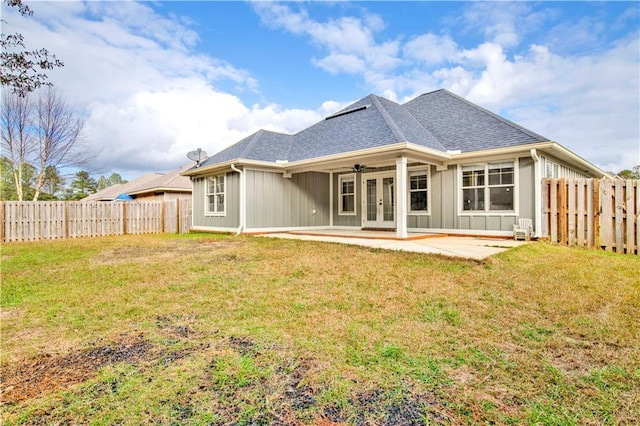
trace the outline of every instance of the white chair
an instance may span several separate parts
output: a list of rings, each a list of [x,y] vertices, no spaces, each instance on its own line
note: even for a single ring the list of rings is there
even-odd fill
[[[532,219],[526,218],[519,218],[518,223],[513,225],[514,240],[529,240],[533,234],[533,230]]]

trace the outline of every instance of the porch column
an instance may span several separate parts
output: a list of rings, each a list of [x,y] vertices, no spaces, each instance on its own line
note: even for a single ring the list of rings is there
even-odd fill
[[[396,160],[396,219],[396,236],[399,238],[408,238],[407,225],[407,158],[401,157]]]

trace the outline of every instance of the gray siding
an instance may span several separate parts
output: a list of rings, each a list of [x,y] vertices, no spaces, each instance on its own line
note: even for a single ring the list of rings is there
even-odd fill
[[[284,178],[281,173],[253,170],[246,170],[247,201],[246,212],[246,229],[250,229],[325,226],[329,226],[329,174],[313,172],[295,174],[290,178]]]
[[[495,231],[511,231],[518,217],[534,218],[534,161],[528,157],[519,158],[518,195],[519,212],[518,216],[512,215],[496,215],[492,214],[467,216],[458,214],[459,185],[457,167],[451,164],[446,171],[436,171],[434,166],[431,170],[431,201],[430,216],[409,215],[407,219],[408,228],[424,230],[435,229],[445,229]]]
[[[362,173],[355,173],[355,203],[356,215],[339,215],[339,188],[338,186],[340,174],[334,174],[332,183],[333,191],[333,226],[361,226],[362,202]],[[354,174],[352,173],[344,173],[347,174]]]
[[[519,167],[519,217],[534,219],[535,191],[535,185],[541,185],[541,182],[535,182],[535,164],[532,158],[528,157],[522,157],[519,160],[520,169]],[[512,226],[508,228],[511,230]]]
[[[206,178],[196,178],[193,187],[193,205],[192,209],[193,225],[197,227],[210,227],[215,229],[234,228],[238,228],[240,223],[239,210],[239,173],[227,173],[225,180],[225,205],[226,212],[225,216],[205,216],[205,188]]]

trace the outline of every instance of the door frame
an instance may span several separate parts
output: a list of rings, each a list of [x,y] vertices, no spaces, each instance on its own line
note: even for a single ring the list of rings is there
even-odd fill
[[[387,171],[364,173],[361,174],[361,201],[362,223],[362,228],[369,228],[395,230],[397,222],[396,212],[397,194],[396,170],[387,170]],[[385,221],[383,215],[384,204],[379,204],[383,200],[377,201],[382,194],[383,188],[382,182],[384,178],[393,178],[393,193],[392,204],[393,221]],[[367,191],[367,180],[376,178],[376,191],[377,219],[374,221],[367,220],[367,203],[369,195]]]

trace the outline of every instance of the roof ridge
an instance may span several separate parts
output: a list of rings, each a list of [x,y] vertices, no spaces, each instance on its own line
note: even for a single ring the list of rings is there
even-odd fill
[[[427,94],[434,93],[439,91],[444,92],[474,108],[479,111],[484,113],[492,117],[517,130],[534,138],[542,140],[549,140],[549,139],[541,135],[527,129],[503,117],[462,97],[446,89],[442,88],[432,92],[426,93]]]
[[[252,135],[250,140],[247,144],[245,148],[239,156],[239,158],[241,158],[246,157],[253,147],[261,137],[264,134],[265,130],[261,129],[260,129]]]
[[[398,125],[393,119],[382,103],[376,95],[369,95],[382,117],[385,122],[398,142],[407,142],[407,139],[402,131]]]

